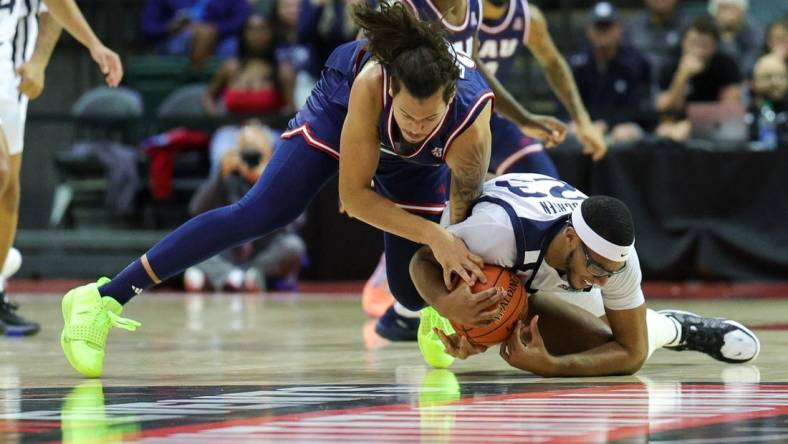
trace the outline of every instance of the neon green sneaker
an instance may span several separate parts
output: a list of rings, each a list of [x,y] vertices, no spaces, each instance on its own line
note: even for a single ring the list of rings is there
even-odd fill
[[[428,306],[420,311],[421,316],[417,338],[419,348],[423,357],[427,364],[434,368],[441,369],[447,368],[452,365],[455,359],[454,357],[445,352],[445,348],[439,337],[434,333],[433,328],[437,327],[448,335],[453,334],[455,331],[448,319],[444,318],[434,309]]]
[[[74,369],[86,377],[98,377],[102,375],[106,340],[110,328],[114,326],[131,331],[142,325],[139,322],[119,316],[122,311],[122,306],[114,299],[110,297],[102,297],[97,289],[111,280],[107,278],[100,278],[97,283],[93,283],[70,290],[64,297],[62,301],[62,309],[64,321],[64,327],[61,336],[61,345],[67,359]]]
[[[61,410],[61,424],[62,442],[66,444],[91,444],[125,442],[135,441],[140,430],[139,424],[133,416],[118,417],[116,413],[109,417],[105,411],[105,400],[103,392],[103,387],[100,380],[88,380],[77,385],[65,398]]]

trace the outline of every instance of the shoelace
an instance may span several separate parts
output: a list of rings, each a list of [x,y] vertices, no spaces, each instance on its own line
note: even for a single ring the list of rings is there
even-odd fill
[[[107,310],[107,313],[110,323],[112,326],[124,329],[128,331],[134,331],[141,326],[140,322],[128,318],[124,318],[120,316],[109,310]]]
[[[695,350],[705,350],[711,347],[717,348],[722,345],[723,338],[718,331],[721,321],[716,319],[712,319],[706,320],[702,319],[696,322],[689,322],[688,329],[688,333],[685,342],[688,347]]]

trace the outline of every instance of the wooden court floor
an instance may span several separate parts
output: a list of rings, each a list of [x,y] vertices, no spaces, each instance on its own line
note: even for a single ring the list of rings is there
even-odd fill
[[[0,443],[35,442],[99,443],[108,442],[188,443],[261,442],[403,442],[690,443],[788,442],[788,299],[693,301],[653,301],[652,308],[679,308],[707,315],[725,316],[755,328],[763,346],[759,358],[751,365],[727,365],[693,352],[657,351],[638,374],[626,377],[545,379],[507,367],[494,349],[442,371],[430,370],[422,362],[415,343],[387,343],[374,335],[372,322],[363,315],[357,295],[314,295],[266,296],[215,294],[193,295],[149,293],[135,299],[122,315],[144,323],[137,332],[111,331],[103,379],[87,381],[74,373],[60,352],[59,336],[62,325],[58,295],[18,297],[24,314],[43,323],[40,335],[25,339],[0,338]]]

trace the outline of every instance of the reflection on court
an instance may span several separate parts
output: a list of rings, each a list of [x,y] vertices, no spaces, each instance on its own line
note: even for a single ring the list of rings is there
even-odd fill
[[[57,341],[60,325],[57,298],[37,296],[22,300],[28,313],[46,321],[41,335],[29,340],[0,341],[0,442],[323,442],[608,442],[723,442],[788,441],[788,347],[777,325],[788,304],[779,300],[738,302],[726,301],[652,304],[657,308],[675,307],[735,318],[749,325],[771,325],[770,329],[755,329],[762,341],[762,354],[753,365],[725,365],[699,354],[659,351],[636,376],[601,378],[543,379],[507,367],[493,350],[476,359],[456,363],[450,370],[427,370],[414,344],[390,344],[371,336],[355,297],[279,297],[204,295],[187,297],[151,294],[137,300],[124,313],[144,322],[138,333],[112,332],[104,379],[87,381],[75,375],[61,355]]]

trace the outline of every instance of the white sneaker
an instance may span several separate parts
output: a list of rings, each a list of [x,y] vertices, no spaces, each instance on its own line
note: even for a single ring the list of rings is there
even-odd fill
[[[204,291],[206,284],[206,276],[203,271],[196,267],[189,267],[184,273],[184,287],[187,292],[200,292]]]
[[[712,318],[702,317],[693,313],[679,310],[660,310],[658,313],[674,319],[682,326],[681,337],[678,345],[663,348],[677,351],[690,350],[702,352],[720,361],[731,363],[745,363],[753,360],[759,355],[760,345],[758,338],[753,332],[737,322],[721,318]]]

